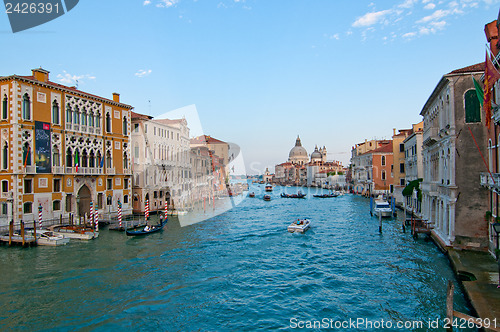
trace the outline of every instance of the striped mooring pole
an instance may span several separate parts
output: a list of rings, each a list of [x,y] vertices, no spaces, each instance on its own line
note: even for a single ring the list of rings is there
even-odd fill
[[[90,205],[90,222],[91,228],[94,224],[94,210],[93,203],[91,200]]]
[[[95,231],[98,232],[99,230],[99,216],[97,208],[95,211],[95,216],[94,220],[95,224]]]
[[[118,202],[118,215],[119,227],[122,228],[122,205],[119,199]]]
[[[165,200],[165,205],[164,214],[164,218],[165,222],[167,220],[168,206],[168,202],[169,201]]]
[[[38,208],[39,212],[38,216],[39,228],[42,229],[42,212],[43,208],[41,204],[40,204]]]
[[[145,221],[147,221],[149,217],[149,200],[146,200],[145,211]]]

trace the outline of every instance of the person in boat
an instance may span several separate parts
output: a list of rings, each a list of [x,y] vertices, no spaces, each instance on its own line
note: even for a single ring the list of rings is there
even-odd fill
[[[146,228],[145,226],[144,231],[148,232],[148,231],[152,230],[151,229],[149,225],[146,225]]]
[[[164,219],[163,214],[160,213],[159,219],[160,223],[160,226],[163,222],[163,217]]]

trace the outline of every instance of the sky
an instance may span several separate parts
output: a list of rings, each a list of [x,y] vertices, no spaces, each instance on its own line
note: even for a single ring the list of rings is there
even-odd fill
[[[6,12],[0,20],[0,36],[3,45],[0,57],[0,75],[30,75],[33,68],[42,67],[50,72],[50,80],[71,86],[77,83],[80,90],[111,99],[113,91],[120,93],[122,102],[133,106],[135,112],[157,116],[182,108],[195,109],[204,132],[214,137],[240,146],[248,174],[255,174],[286,161],[298,135],[309,154],[313,152],[315,145],[327,147],[329,160],[338,160],[348,166],[352,146],[367,139],[392,137],[393,128],[403,129],[421,121],[420,111],[441,77],[450,71],[484,61],[486,40],[483,25],[497,19],[500,0],[465,0],[443,1],[420,0],[378,1],[318,0],[302,1],[226,0],[129,0],[81,1],[71,11],[52,21],[22,32],[12,33]]]

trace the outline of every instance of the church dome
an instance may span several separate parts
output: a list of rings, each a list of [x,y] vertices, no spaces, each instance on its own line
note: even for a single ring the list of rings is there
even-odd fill
[[[290,150],[289,156],[289,160],[292,161],[295,159],[299,158],[302,159],[303,157],[307,158],[308,156],[306,149],[301,145],[301,141],[299,137],[297,137],[296,143],[294,147]]]
[[[322,157],[322,154],[318,149],[316,145],[314,152],[311,155],[311,160],[314,161],[318,159],[321,161]]]

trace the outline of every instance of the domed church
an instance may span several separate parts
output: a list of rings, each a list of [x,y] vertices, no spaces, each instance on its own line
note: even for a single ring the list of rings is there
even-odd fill
[[[296,140],[295,146],[290,150],[289,155],[288,162],[293,163],[291,164],[303,165],[307,164],[309,161],[308,154],[305,148],[302,146],[301,141],[299,135]]]

